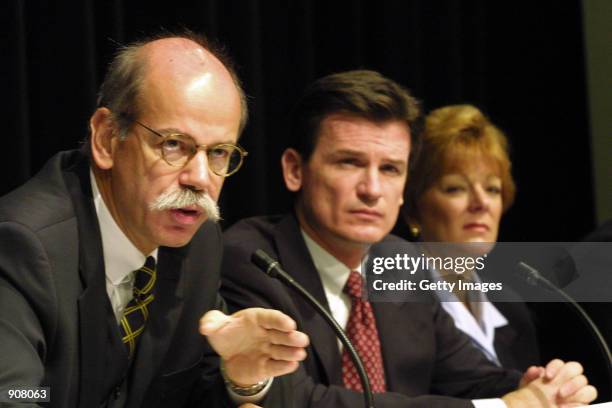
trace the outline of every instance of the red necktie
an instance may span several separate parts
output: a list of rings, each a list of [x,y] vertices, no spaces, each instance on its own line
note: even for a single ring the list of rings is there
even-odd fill
[[[374,315],[370,302],[362,300],[362,278],[359,272],[351,271],[343,291],[351,297],[352,305],[346,329],[347,335],[354,345],[364,364],[373,392],[385,392],[386,388],[380,343]],[[342,356],[342,364],[343,380],[346,388],[357,391],[363,391],[357,371],[345,349]]]

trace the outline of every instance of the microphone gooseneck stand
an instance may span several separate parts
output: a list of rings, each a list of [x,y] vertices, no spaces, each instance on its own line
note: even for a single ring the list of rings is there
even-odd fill
[[[324,319],[332,328],[348,352],[357,370],[362,384],[364,400],[366,408],[375,408],[373,400],[373,396],[368,378],[362,362],[354,347],[341,327],[325,308],[305,289],[286,272],[282,268],[278,262],[261,249],[257,249],[251,256],[251,261],[270,277],[278,279],[284,284],[299,293]]]
[[[611,386],[612,388],[612,354],[604,337],[597,326],[589,316],[588,314],[571,296],[544,277],[537,269],[521,261],[518,263],[519,273],[527,283],[533,286],[541,285],[550,290],[556,293],[569,303],[576,310],[592,333],[595,336],[596,340],[607,359],[608,377]]]

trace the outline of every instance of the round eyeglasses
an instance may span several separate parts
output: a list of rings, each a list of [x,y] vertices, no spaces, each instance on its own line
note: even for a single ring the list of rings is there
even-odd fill
[[[197,154],[198,150],[203,149],[206,153],[210,170],[215,174],[222,177],[227,177],[237,172],[243,164],[244,158],[249,153],[239,146],[229,143],[225,143],[208,146],[204,145],[198,145],[191,136],[178,133],[163,134],[134,119],[135,123],[162,139],[158,144],[162,159],[171,166],[180,167],[184,166]]]

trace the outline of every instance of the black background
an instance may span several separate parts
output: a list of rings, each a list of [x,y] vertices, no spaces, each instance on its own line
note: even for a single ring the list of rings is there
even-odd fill
[[[96,91],[117,42],[124,43],[164,28],[171,30],[184,26],[219,39],[236,59],[250,99],[251,119],[241,142],[251,152],[245,167],[226,183],[221,203],[226,226],[245,216],[284,211],[291,206],[280,177],[279,158],[285,141],[287,112],[305,85],[318,77],[337,71],[359,68],[376,69],[412,90],[428,110],[450,103],[472,103],[480,107],[506,132],[510,140],[518,194],[516,204],[503,219],[501,241],[575,241],[595,226],[581,8],[579,0],[507,1],[414,0],[410,1],[371,0],[319,1],[242,0],[153,2],[149,1],[48,1],[4,0],[2,14],[2,128],[4,132],[0,165],[0,195],[24,182],[56,151],[76,147],[85,134],[88,118],[94,108]]]
[[[220,203],[226,226],[243,217],[287,211],[291,204],[280,175],[279,159],[286,140],[286,115],[303,88],[315,79],[332,72],[360,68],[374,69],[408,87],[423,103],[426,111],[451,103],[475,103],[509,136],[518,191],[517,200],[502,221],[501,241],[575,241],[594,228],[595,220],[584,54],[581,0],[526,0],[504,1],[476,0],[293,0],[195,0],[158,2],[135,0],[78,1],[4,0],[0,11],[1,55],[0,73],[2,125],[0,172],[0,195],[29,179],[54,152],[77,147],[86,134],[88,119],[94,109],[96,92],[117,43],[125,43],[164,29],[190,28],[221,40],[236,60],[250,100],[251,119],[241,142],[250,153],[244,168],[226,182]],[[570,326],[564,324],[567,314],[547,313],[547,321],[560,330],[545,347],[560,343]],[[564,345],[583,344],[583,338],[568,338]],[[582,335],[584,331],[571,329],[569,334]]]

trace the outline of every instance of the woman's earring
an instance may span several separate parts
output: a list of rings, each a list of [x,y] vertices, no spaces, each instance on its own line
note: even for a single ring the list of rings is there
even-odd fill
[[[414,238],[418,238],[420,234],[421,231],[419,226],[416,224],[411,224],[410,223],[409,228],[411,234]]]

